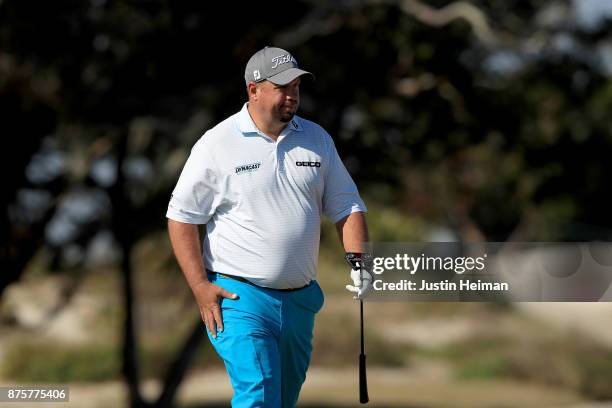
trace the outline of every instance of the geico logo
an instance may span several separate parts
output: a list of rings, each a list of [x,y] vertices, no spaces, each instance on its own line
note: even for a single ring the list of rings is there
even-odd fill
[[[321,163],[320,162],[302,161],[296,161],[296,165],[298,166],[311,167],[321,167]]]

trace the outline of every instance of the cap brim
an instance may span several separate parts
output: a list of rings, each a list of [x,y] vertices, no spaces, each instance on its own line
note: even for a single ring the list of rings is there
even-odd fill
[[[285,85],[289,83],[295,79],[301,76],[306,75],[310,76],[314,81],[315,77],[312,73],[296,68],[291,68],[271,77],[267,78],[267,80],[277,85]]]

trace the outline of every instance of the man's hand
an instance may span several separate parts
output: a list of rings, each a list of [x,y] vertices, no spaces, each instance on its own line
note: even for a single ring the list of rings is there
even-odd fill
[[[219,286],[208,281],[203,281],[195,288],[194,293],[198,304],[202,319],[213,338],[217,338],[217,328],[220,333],[224,330],[220,304],[220,299],[225,298],[234,300],[238,299],[238,295],[230,292]]]
[[[372,286],[373,278],[370,272],[372,265],[372,259],[370,254],[364,253],[347,253],[345,258],[351,267],[350,275],[354,285],[346,285],[347,290],[355,294],[354,299],[363,300],[370,294],[373,288]]]
[[[353,281],[353,285],[346,285],[346,289],[351,292],[355,294],[354,299],[364,300],[371,292],[373,288],[372,285],[372,275],[368,272],[364,270],[360,270],[352,269],[350,273],[351,278]]]

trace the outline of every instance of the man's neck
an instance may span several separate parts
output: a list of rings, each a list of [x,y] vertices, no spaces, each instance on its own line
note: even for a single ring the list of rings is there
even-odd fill
[[[264,120],[263,115],[260,115],[257,110],[249,103],[247,106],[247,110],[251,118],[258,129],[265,134],[271,138],[276,141],[280,135],[280,134],[287,125],[287,123],[277,122],[271,122]]]

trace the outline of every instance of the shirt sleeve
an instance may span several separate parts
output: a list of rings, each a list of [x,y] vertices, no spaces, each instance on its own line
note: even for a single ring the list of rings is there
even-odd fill
[[[215,212],[223,196],[222,185],[219,174],[204,136],[195,144],[185,165],[170,199],[166,217],[176,221],[192,224],[206,224]]]
[[[329,162],[325,176],[323,199],[323,212],[334,224],[355,211],[366,212],[367,208],[360,196],[356,186],[341,160],[330,136],[326,134],[329,142]]]

